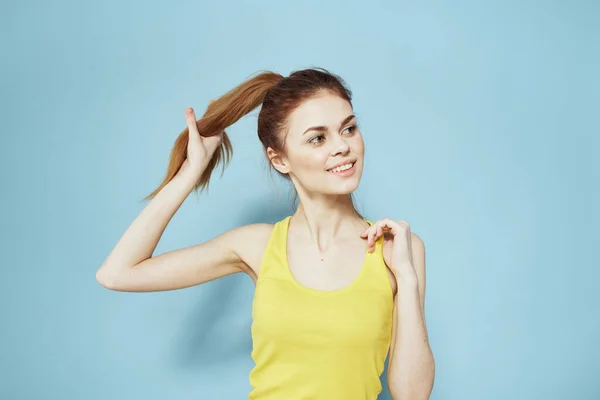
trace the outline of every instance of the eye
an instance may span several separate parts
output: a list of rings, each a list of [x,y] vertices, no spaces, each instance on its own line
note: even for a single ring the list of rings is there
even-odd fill
[[[347,127],[344,131],[348,130],[350,135],[351,134],[354,133],[357,128],[357,125],[355,124],[352,125]]]
[[[309,143],[314,144],[319,144],[323,141],[320,139],[323,139],[324,141],[325,135],[321,134],[320,134],[316,136],[315,136],[309,140]]]

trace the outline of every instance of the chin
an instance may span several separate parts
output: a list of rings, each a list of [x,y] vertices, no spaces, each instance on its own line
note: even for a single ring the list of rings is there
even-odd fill
[[[342,176],[344,175],[332,176],[330,174],[328,181],[328,187],[329,191],[333,194],[348,194],[354,192],[358,187],[361,179],[362,173],[362,166],[359,162],[356,165],[357,169],[352,172],[350,176]],[[331,171],[326,173],[331,174]]]
[[[327,192],[338,195],[344,195],[349,194],[353,192],[358,188],[360,181],[360,177],[354,177],[356,178],[346,180],[342,182],[338,182],[332,185],[329,185]]]

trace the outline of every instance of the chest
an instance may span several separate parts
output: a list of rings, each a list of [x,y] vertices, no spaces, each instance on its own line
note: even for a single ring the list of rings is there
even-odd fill
[[[351,284],[359,275],[365,261],[366,247],[360,243],[344,243],[321,252],[310,244],[290,238],[287,247],[287,261],[289,269],[297,282],[304,286],[315,289],[329,291],[341,289]]]
[[[301,239],[290,237],[286,247],[286,254],[288,267],[295,280],[303,286],[314,289],[328,291],[339,290],[352,284],[360,275],[367,257],[367,240],[343,241],[337,246],[321,253],[308,243],[303,243]],[[391,247],[387,243],[382,248],[383,256],[386,266],[390,265]],[[388,266],[387,273],[394,296],[397,290],[397,285],[395,277]]]

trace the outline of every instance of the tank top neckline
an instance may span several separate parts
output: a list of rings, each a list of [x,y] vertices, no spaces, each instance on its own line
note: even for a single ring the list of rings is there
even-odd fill
[[[345,293],[350,290],[360,282],[365,274],[372,256],[376,254],[379,246],[379,239],[376,243],[376,247],[374,252],[370,253],[367,248],[365,256],[359,272],[352,282],[342,288],[333,290],[325,290],[308,287],[302,284],[296,280],[291,271],[288,255],[287,247],[290,221],[292,216],[287,216],[283,222],[282,246],[284,270],[289,279],[293,284],[296,287],[303,291],[322,296],[333,296]],[[366,222],[372,226],[372,221],[364,220]]]

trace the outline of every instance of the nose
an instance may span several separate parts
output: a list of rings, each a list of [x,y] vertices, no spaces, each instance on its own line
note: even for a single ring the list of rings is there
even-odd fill
[[[333,144],[332,152],[332,156],[341,155],[345,155],[349,152],[350,148],[349,144],[347,142],[343,137],[339,136],[337,136],[337,140],[334,141]]]

